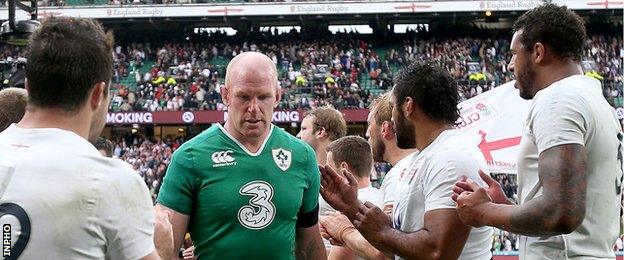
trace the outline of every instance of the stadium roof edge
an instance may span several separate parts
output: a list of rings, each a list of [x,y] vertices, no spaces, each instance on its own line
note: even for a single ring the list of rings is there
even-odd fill
[[[85,17],[99,19],[156,18],[169,17],[173,18],[210,17],[238,17],[261,16],[305,16],[309,15],[342,16],[352,14],[417,14],[459,12],[512,11],[522,11],[530,9],[542,4],[542,0],[510,0],[506,1],[419,1],[415,2],[393,1],[352,1],[312,2],[240,3],[183,4],[169,5],[83,6],[39,7],[39,17],[60,16]],[[624,0],[584,0],[574,1],[554,0],[553,3],[565,5],[574,10],[621,10],[624,6]],[[18,19],[28,19],[29,15],[24,12],[17,12]],[[0,10],[0,20],[8,20],[8,13]]]

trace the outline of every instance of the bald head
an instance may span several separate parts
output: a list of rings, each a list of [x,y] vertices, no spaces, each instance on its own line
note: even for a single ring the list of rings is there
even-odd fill
[[[281,94],[278,87],[277,74],[275,64],[266,56],[257,52],[247,52],[239,55],[232,59],[228,65],[226,75],[225,86],[221,87],[222,99],[228,109],[228,114],[225,126],[226,130],[239,140],[244,140],[249,143],[260,144],[262,139],[268,135],[271,125],[272,117],[275,107],[277,107],[281,98]]]
[[[6,129],[10,124],[19,122],[25,114],[25,110],[27,103],[27,91],[23,89],[17,88],[8,88],[0,91],[0,132]]]
[[[230,86],[233,81],[239,81],[243,80],[248,81],[251,79],[254,81],[263,81],[265,80],[274,83],[277,88],[277,70],[272,60],[267,56],[258,52],[250,52],[252,51],[242,53],[234,57],[228,64],[225,77],[225,85]]]

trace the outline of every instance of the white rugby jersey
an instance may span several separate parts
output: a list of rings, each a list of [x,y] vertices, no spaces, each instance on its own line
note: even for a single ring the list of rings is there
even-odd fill
[[[146,185],[137,173],[133,171],[129,165],[118,159],[105,158],[87,141],[73,132],[52,128],[27,129],[19,128],[14,124],[0,134],[0,224],[3,228],[3,238],[11,237],[11,258],[16,256],[20,259],[139,259],[154,251],[153,237],[154,221],[154,210]],[[2,256],[8,257],[5,251]]]

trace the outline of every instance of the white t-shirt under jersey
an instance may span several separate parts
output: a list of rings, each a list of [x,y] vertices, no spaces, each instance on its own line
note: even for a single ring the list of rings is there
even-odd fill
[[[585,146],[587,152],[586,203],[585,218],[580,226],[571,234],[548,237],[520,237],[520,259],[614,259],[613,245],[618,237],[622,179],[622,162],[617,160],[622,154],[621,136],[622,132],[613,108],[604,99],[600,82],[592,78],[578,75],[568,77],[552,84],[536,94],[523,130],[518,163],[518,197],[521,204],[543,195],[538,173],[538,161],[540,153],[552,147],[567,144],[579,144]]]
[[[397,162],[387,173],[384,178],[381,186],[381,190],[383,197],[382,208],[389,204],[394,204],[395,200],[396,189],[398,180],[403,173],[407,168],[411,160],[418,152],[415,152],[408,155]]]
[[[426,212],[441,209],[455,209],[457,204],[451,199],[453,184],[465,175],[483,187],[484,185],[477,172],[481,169],[485,172],[489,172],[485,159],[476,145],[465,138],[463,133],[456,130],[445,130],[433,142],[412,159],[408,168],[400,178],[397,187],[397,199],[393,216],[393,224],[395,228],[405,232],[414,232],[424,227],[424,216]],[[482,227],[480,228],[472,228],[466,243],[459,259],[472,260],[491,260],[491,246],[493,231],[492,227]],[[396,259],[402,259],[398,255]]]
[[[11,224],[11,240],[14,250],[28,238],[18,258],[23,259],[138,259],[147,255],[153,251],[154,211],[146,185],[137,173],[132,170],[129,165],[120,160],[103,157],[90,143],[74,133],[58,129],[23,129],[13,125],[0,134],[0,211],[3,215],[0,219],[0,225]]]

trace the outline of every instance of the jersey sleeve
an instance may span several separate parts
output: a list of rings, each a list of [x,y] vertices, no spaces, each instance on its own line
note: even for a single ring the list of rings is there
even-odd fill
[[[103,201],[98,218],[97,217],[107,242],[106,253],[106,259],[139,259],[149,254],[155,250],[153,239],[154,231],[155,215],[151,197],[146,185],[138,174],[128,167],[121,176],[124,178],[118,178],[112,181],[108,191],[103,192],[102,201]]]
[[[466,152],[459,150],[451,150],[440,153],[430,159],[431,163],[427,166],[428,170],[424,179],[423,188],[423,192],[425,196],[425,212],[438,209],[456,209],[456,204],[451,198],[453,193],[452,188],[455,182],[459,180],[462,176],[466,176],[481,186],[484,186],[483,182],[478,174],[478,172],[481,168],[477,160],[468,155]],[[481,170],[488,172],[487,168]]]
[[[169,165],[163,180],[163,183],[156,202],[179,213],[187,215],[191,215],[194,193],[194,160],[191,153],[181,148],[175,152]]]
[[[532,115],[532,130],[536,141],[536,145],[539,153],[555,146],[567,144],[579,144],[584,145],[585,134],[587,131],[587,106],[582,103],[584,102],[572,93],[548,93],[548,97],[545,96],[537,100]]]
[[[318,208],[319,195],[320,183],[320,173],[316,162],[316,158],[314,153],[310,148],[306,146],[305,152],[307,153],[307,166],[305,170],[308,178],[308,182],[307,189],[304,191],[302,205],[300,209],[300,213],[306,213],[314,210]]]

